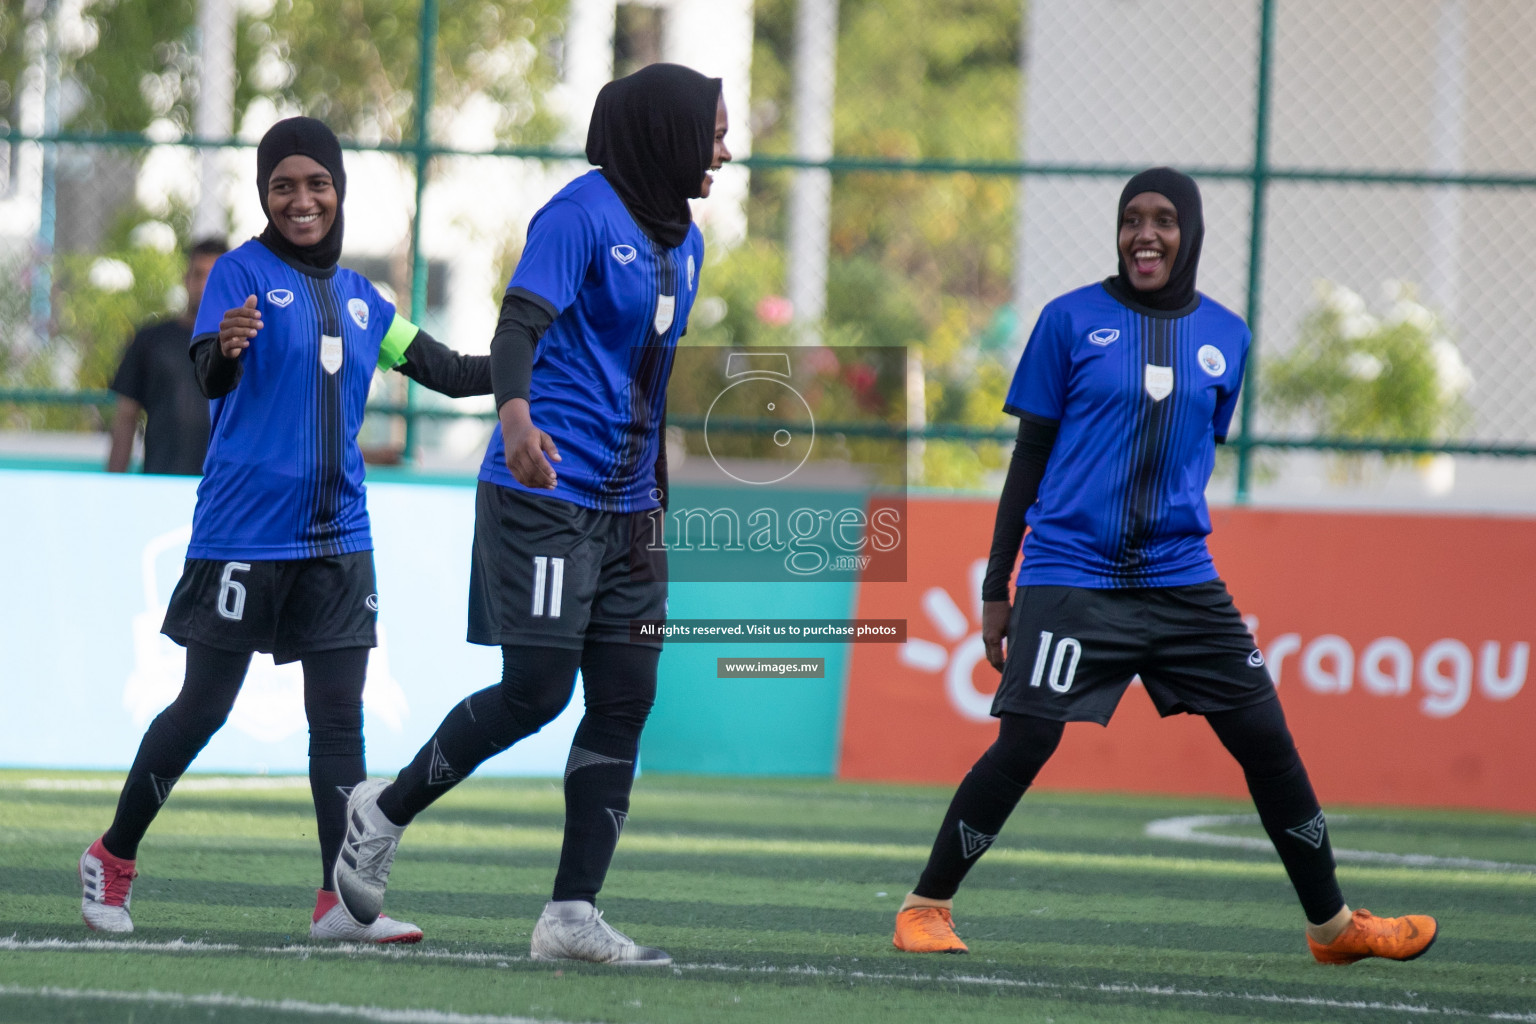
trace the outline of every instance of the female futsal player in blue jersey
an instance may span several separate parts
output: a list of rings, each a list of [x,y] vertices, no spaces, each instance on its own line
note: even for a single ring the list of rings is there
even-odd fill
[[[501,430],[492,439],[480,473],[469,613],[469,640],[503,647],[503,680],[462,700],[393,784],[371,779],[353,791],[337,877],[342,904],[361,922],[372,922],[380,908],[394,851],[405,825],[483,761],[552,721],[571,699],[578,667],[584,683],[585,709],[565,768],[566,831],[552,895],[532,933],[532,958],[667,965],[667,953],[637,944],[605,923],[594,905],[626,819],[640,735],[655,696],[660,642],[631,636],[630,622],[666,618],[666,553],[645,548],[647,516],[663,499],[661,424],[674,347],[686,327],[703,263],[703,244],[687,200],[710,194],[712,172],[729,159],[721,82],[676,65],[657,64],[603,86],[590,121],[586,155],[597,167],[559,191],[531,220],[526,247],[506,293],[491,355]]]
[[[138,845],[178,778],[227,719],[255,651],[269,652],[278,663],[302,661],[311,775],[323,874],[309,934],[316,939],[370,942],[416,942],[421,930],[385,917],[360,926],[337,905],[331,872],[343,837],[346,794],[365,777],[362,731],[362,693],[378,608],[362,455],[356,441],[375,367],[399,370],[426,386],[455,397],[491,393],[490,358],[455,354],[409,322],[363,276],[339,267],[346,182],[339,141],[324,123],[300,116],[274,124],[257,147],[258,195],[268,221],[263,234],[218,259],[208,279],[191,341],[198,377],[211,402],[212,435],[198,494],[184,572],[171,598],[162,632],[187,648],[185,681],[178,697],[149,725],[122,791],[111,828],[80,857],[83,917],[93,929],[130,933],[129,901]]]
[[[1211,528],[1203,494],[1214,465],[1215,445],[1225,440],[1242,381],[1251,333],[1239,317],[1195,290],[1204,227],[1200,193],[1192,178],[1166,167],[1134,175],[1123,189],[1118,206],[1118,275],[1059,297],[1045,306],[1023,353],[1004,408],[1021,419],[1018,438],[1000,502],[983,593],[983,637],[989,661],[1003,673],[991,712],[1001,720],[998,739],[974,765],[955,793],[919,882],[897,916],[894,945],[909,952],[966,953],[950,918],[953,898],[968,870],[988,847],[1073,720],[1106,724],[1133,676],[1139,675],[1160,714],[1202,714],[1242,768],[1263,826],[1274,844],[1305,911],[1309,947],[1319,962],[1341,964],[1371,957],[1410,960],[1430,947],[1438,927],[1430,916],[1382,918],[1346,906],[1337,883],[1325,819],[1293,742],[1264,662],[1212,562],[1205,539]],[[1023,537],[1023,557],[1010,613],[1007,584]]]

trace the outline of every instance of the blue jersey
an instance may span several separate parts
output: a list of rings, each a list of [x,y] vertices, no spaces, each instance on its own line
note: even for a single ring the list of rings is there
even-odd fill
[[[1150,316],[1126,307],[1098,283],[1058,297],[1044,308],[1020,361],[1004,409],[1018,416],[1060,423],[1035,503],[1029,510],[1018,584],[1108,588],[1178,586],[1208,581],[1218,577],[1204,540],[1211,528],[1204,493],[1214,465],[1216,439],[1225,438],[1239,394],[1251,335],[1241,318],[1204,295],[1194,311],[1179,317]]]
[[[263,325],[241,357],[244,372],[235,389],[210,403],[211,437],[193,520],[188,558],[286,560],[353,552],[373,547],[365,498],[363,457],[356,442],[375,365],[395,365],[402,343],[417,332],[365,278],[345,268],[322,273],[297,270],[254,238],[216,260],[208,278],[193,332],[194,343],[217,334],[223,314],[255,294]]]
[[[500,429],[493,431],[478,479],[604,511],[628,512],[657,507],[654,472],[667,385],[677,341],[685,331],[703,259],[703,240],[696,225],[681,245],[668,249],[651,240],[641,230],[599,170],[593,170],[565,186],[531,220],[525,249],[508,286],[540,298],[557,316],[536,347],[529,400],[532,423],[552,437],[563,461],[553,464],[559,481],[553,490],[523,487],[508,472]]]

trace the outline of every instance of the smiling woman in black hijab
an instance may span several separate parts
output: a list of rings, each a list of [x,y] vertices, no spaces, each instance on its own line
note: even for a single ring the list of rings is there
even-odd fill
[[[217,258],[208,277],[193,329],[192,349],[200,385],[211,402],[211,436],[182,575],[171,597],[162,633],[187,648],[185,677],[179,696],[149,725],[124,785],[111,828],[81,856],[82,917],[92,929],[130,933],[129,900],[140,842],[178,779],[230,714],[254,651],[271,652],[278,663],[301,661],[310,741],[310,775],[322,869],[309,934],[319,940],[380,943],[416,942],[423,936],[417,926],[383,917],[359,925],[337,904],[333,870],[345,829],[345,793],[364,778],[362,695],[378,607],[362,455],[357,439],[375,369],[396,369],[428,387],[453,397],[490,393],[489,357],[458,355],[404,318],[366,278],[339,265],[345,179],[340,144],[324,123],[303,117],[279,121],[258,144],[258,197],[268,223],[262,235]]]
[[[673,352],[687,325],[704,265],[704,242],[687,200],[709,195],[712,171],[730,159],[721,81],[676,65],[658,64],[607,84],[597,98],[588,133],[587,158],[598,167],[567,184],[536,213],[504,299],[490,358],[501,430],[494,432],[479,474],[471,577],[468,640],[502,648],[502,680],[460,701],[392,784],[372,779],[353,790],[348,815],[357,825],[347,837],[337,872],[340,899],[359,921],[372,921],[382,903],[396,842],[413,818],[486,760],[553,721],[571,699],[578,668],[584,683],[585,713],[575,733],[564,781],[566,812],[564,839],[550,900],[533,928],[530,957],[664,966],[672,962],[664,951],[639,945],[607,924],[594,906],[627,816],[640,737],[656,694],[660,639],[631,633],[630,622],[666,619],[666,554],[645,544],[654,510],[665,502],[662,423]]]
[[[343,208],[346,192],[346,179],[340,143],[329,127],[317,119],[302,116],[289,118],[279,122],[262,137],[257,150],[257,183],[261,208],[269,219],[259,238],[267,247],[292,262],[318,269],[333,268],[340,258],[343,240]],[[273,173],[282,161],[293,155],[305,156],[315,161],[330,174],[335,197],[335,215],[329,229],[317,243],[306,245],[294,243],[273,223],[269,193]]]
[[[1152,168],[1129,179],[1117,206],[1118,274],[1058,297],[1044,307],[1019,362],[1003,410],[1020,418],[1017,444],[999,503],[982,595],[982,637],[986,658],[1002,675],[990,711],[1000,722],[996,741],[971,768],[953,797],[922,874],[897,915],[894,945],[907,953],[966,953],[950,916],[954,898],[968,871],[992,844],[1024,793],[1061,742],[1066,722],[1107,723],[1136,675],[1160,714],[1201,714],[1241,766],[1261,822],[1279,856],[1305,913],[1307,945],[1318,962],[1342,965],[1369,957],[1412,960],[1433,943],[1437,922],[1424,914],[1385,919],[1347,906],[1338,885],[1327,826],[1260,652],[1215,567],[1205,541],[1211,525],[1204,492],[1237,403],[1251,336],[1242,319],[1194,288],[1205,227],[1199,190],[1192,178],[1169,168]],[[1010,605],[1009,578],[1018,562],[1017,585]]]
[[[1135,240],[1122,238],[1118,247],[1118,274],[1105,281],[1105,287],[1121,302],[1131,308],[1145,310],[1156,316],[1178,316],[1192,311],[1200,300],[1196,290],[1196,279],[1204,233],[1203,206],[1200,192],[1193,178],[1171,168],[1158,166],[1135,174],[1123,188],[1117,208],[1117,225],[1124,226],[1127,210],[1139,196],[1161,196],[1172,208],[1178,241],[1166,277],[1144,278],[1132,274],[1127,265],[1127,243]]]

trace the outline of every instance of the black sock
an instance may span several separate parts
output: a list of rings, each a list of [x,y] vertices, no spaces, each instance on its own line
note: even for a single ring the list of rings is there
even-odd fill
[[[1220,741],[1239,762],[1263,826],[1278,853],[1309,922],[1319,925],[1331,919],[1345,904],[1338,883],[1325,818],[1285,722],[1278,698],[1254,706],[1207,716]]]
[[[604,882],[627,817],[641,734],[655,698],[659,650],[620,643],[589,643],[583,651],[581,663],[586,711],[574,738],[565,773],[566,821],[559,865],[551,897],[552,901],[583,900],[593,903]]]
[[[120,795],[114,819],[101,841],[109,853],[125,859],[135,859],[142,838],[182,774],[226,720],[239,691],[251,657],[251,652],[229,652],[190,642],[187,647],[185,680],[178,697],[153,720],[143,738]]]
[[[1064,724],[1030,716],[1004,714],[1000,726],[998,740],[980,758],[960,784],[950,804],[914,893],[929,899],[952,899],[973,864],[990,846],[1042,766],[1054,752],[1062,734]]]
[[[538,730],[558,715],[570,701],[581,651],[507,645],[503,649],[503,679],[500,684],[476,692],[454,706],[425,745],[378,799],[380,811],[394,824],[403,826],[491,757]]]
[[[630,723],[587,712],[576,733],[566,767],[564,786],[566,810],[563,844],[551,900],[594,900],[604,881],[627,817],[641,730]]]
[[[368,648],[349,648],[306,655],[303,660],[306,712],[309,723],[309,778],[315,812],[322,865],[321,889],[334,889],[333,869],[346,830],[345,807],[350,790],[366,777],[362,724],[362,696],[369,653]]]

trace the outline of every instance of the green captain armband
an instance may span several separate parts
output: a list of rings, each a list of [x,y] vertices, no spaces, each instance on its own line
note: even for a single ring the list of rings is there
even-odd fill
[[[405,362],[405,352],[421,330],[418,326],[397,314],[381,343],[377,365],[380,370],[390,370]]]

